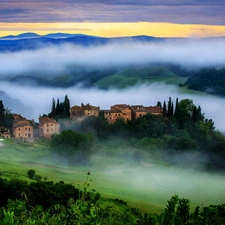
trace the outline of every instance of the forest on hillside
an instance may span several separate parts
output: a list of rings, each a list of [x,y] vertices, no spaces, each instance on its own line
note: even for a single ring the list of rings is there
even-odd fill
[[[225,94],[225,69],[223,68],[219,69],[213,68],[205,68],[203,69],[202,69],[197,72],[187,80],[184,84],[180,85],[181,86],[186,86],[190,89],[196,90],[212,94],[216,95],[220,95],[224,96]]]

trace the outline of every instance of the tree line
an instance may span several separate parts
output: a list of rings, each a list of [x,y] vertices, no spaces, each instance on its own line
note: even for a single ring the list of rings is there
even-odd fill
[[[143,149],[148,152],[152,152],[159,150],[170,153],[183,152],[197,152],[208,155],[208,160],[207,167],[210,169],[225,169],[224,163],[223,162],[225,158],[225,137],[221,132],[215,129],[213,120],[205,118],[204,113],[202,113],[200,106],[196,106],[191,99],[184,99],[180,100],[176,99],[176,103],[174,105],[171,98],[162,104],[163,116],[159,116],[148,114],[133,121],[124,121],[122,118],[117,120],[113,124],[109,124],[104,118],[104,113],[100,114],[99,117],[91,116],[84,119],[79,125],[71,124],[70,129],[74,132],[79,132],[84,134],[89,133],[94,137],[93,145],[97,141],[104,141],[113,137],[124,138],[130,146],[134,146],[138,149]]]
[[[208,93],[219,95],[225,95],[225,68],[220,69],[212,68],[205,68],[197,72],[187,80],[184,84],[180,85],[181,86],[186,86],[190,89],[196,90]]]

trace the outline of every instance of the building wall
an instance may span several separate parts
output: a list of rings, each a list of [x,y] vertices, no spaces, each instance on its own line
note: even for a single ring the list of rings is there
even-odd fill
[[[99,116],[99,114],[100,110],[96,107],[89,109],[85,109],[84,111],[84,115],[87,116]]]
[[[120,110],[116,109],[118,110],[105,110],[104,113],[104,117],[110,124],[114,123],[117,119],[121,118],[125,121],[131,120],[132,118],[132,113],[131,109],[124,109]]]
[[[59,134],[60,132],[60,124],[56,122],[55,123],[51,122],[47,122],[49,123],[45,123],[41,125],[40,126],[39,131],[39,135],[42,137],[49,138],[54,134]]]
[[[74,119],[72,118],[78,118],[84,116],[84,109],[82,107],[78,106],[74,106],[70,108],[70,118]]]
[[[19,126],[14,128],[13,130],[13,134],[15,138],[33,138],[33,127],[29,125],[25,125],[23,126]]]
[[[148,113],[146,112],[142,111],[139,111],[135,112],[135,118],[134,119],[142,117]]]

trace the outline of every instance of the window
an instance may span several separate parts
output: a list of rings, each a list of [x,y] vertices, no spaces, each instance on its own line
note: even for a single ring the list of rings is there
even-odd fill
[[[53,124],[50,125],[53,126]]]
[[[47,129],[47,132],[49,132],[49,129]]]
[[[26,130],[27,130],[26,126],[25,129]]]
[[[30,131],[30,128],[28,128],[28,131]]]
[[[27,136],[27,133],[25,133],[25,136]]]
[[[49,124],[47,124],[47,127],[49,127]]]

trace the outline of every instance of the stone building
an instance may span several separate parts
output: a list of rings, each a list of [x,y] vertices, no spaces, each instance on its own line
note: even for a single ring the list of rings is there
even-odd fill
[[[158,115],[162,116],[162,113],[163,109],[161,107],[157,106],[150,106],[148,107],[144,107],[147,113],[153,114],[154,115]]]
[[[86,117],[91,116],[99,116],[100,111],[100,107],[99,106],[95,106],[88,104],[84,105],[82,102],[80,107],[76,105],[70,108],[70,118],[72,119],[79,120],[77,121],[82,120]]]
[[[52,138],[50,137],[54,134],[59,134],[60,132],[60,123],[59,123],[55,120],[49,117],[45,116],[39,118],[39,136],[41,137],[48,138]]]
[[[132,120],[132,112],[130,106],[126,104],[118,104],[111,106],[111,109],[109,110],[104,110],[104,118],[110,123],[114,123],[117,119],[121,118],[125,120],[124,121]]]
[[[15,138],[25,138],[23,139],[29,138],[33,138],[33,127],[30,120],[28,120],[20,115],[19,114],[15,114],[13,115],[14,117],[12,129],[12,136]]]

